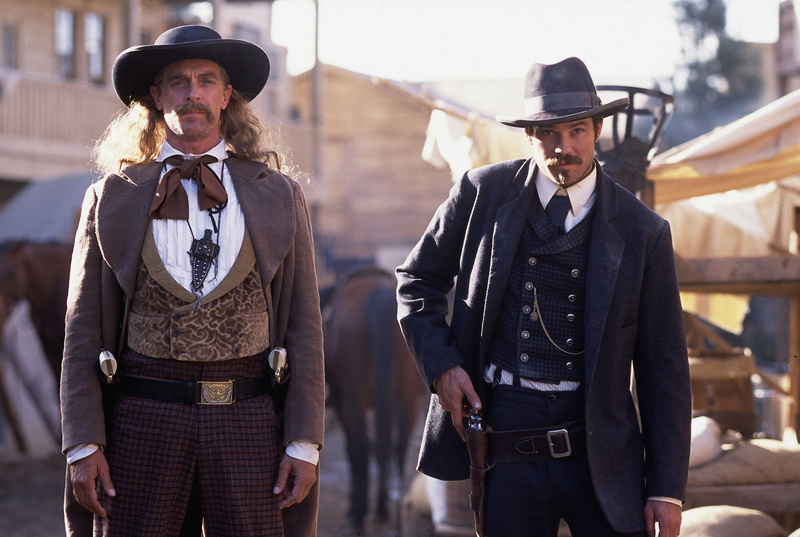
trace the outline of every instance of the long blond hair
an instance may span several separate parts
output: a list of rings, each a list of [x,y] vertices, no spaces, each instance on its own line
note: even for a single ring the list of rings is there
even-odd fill
[[[120,112],[112,121],[93,147],[92,156],[98,171],[102,174],[118,173],[124,166],[156,160],[167,135],[163,112],[158,110],[152,97],[148,95],[131,103],[130,107]],[[227,107],[220,115],[220,134],[226,141],[226,148],[240,158],[262,162],[279,171],[292,173],[280,143],[278,123],[274,118],[268,116],[259,118],[245,98],[234,87]],[[221,67],[224,83],[229,83],[227,74]],[[163,75],[159,74],[154,81],[156,85],[160,84]]]

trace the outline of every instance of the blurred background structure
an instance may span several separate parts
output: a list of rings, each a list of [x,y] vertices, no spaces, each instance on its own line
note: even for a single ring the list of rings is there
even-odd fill
[[[675,99],[649,153],[646,175],[634,189],[672,224],[687,320],[697,338],[687,343],[698,353],[735,354],[741,376],[735,385],[751,392],[748,433],[774,439],[795,437],[800,424],[800,255],[800,0],[628,0],[553,2],[546,0],[505,0],[490,8],[480,0],[209,0],[4,0],[0,16],[0,240],[71,243],[84,190],[94,179],[90,148],[122,106],[111,87],[111,67],[117,54],[129,46],[151,43],[162,31],[179,24],[200,23],[214,27],[222,36],[252,40],[266,50],[272,66],[267,87],[253,104],[278,127],[312,211],[321,286],[332,285],[355,264],[371,264],[391,271],[405,257],[458,177],[470,168],[510,158],[530,156],[523,134],[494,121],[495,114],[513,115],[521,110],[523,73],[530,63],[557,61],[568,55],[583,57],[599,86],[639,87],[649,96],[668,95]],[[57,453],[58,431],[53,417],[54,391],[58,372],[44,373],[47,362],[31,328],[33,309],[0,293],[0,313],[9,314],[0,362],[0,453]],[[573,30],[568,41],[549,28],[532,29],[530,21],[554,16],[554,5]],[[611,146],[611,128],[605,128],[597,156]],[[13,435],[13,421],[32,427]],[[5,259],[2,274],[18,268]],[[705,408],[719,416],[730,409]],[[0,289],[16,285],[0,280]]]

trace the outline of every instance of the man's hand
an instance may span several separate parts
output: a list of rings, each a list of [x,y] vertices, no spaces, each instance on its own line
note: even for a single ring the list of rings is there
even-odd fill
[[[278,476],[272,492],[277,495],[282,494],[284,499],[279,505],[279,508],[284,508],[304,500],[316,480],[316,469],[314,464],[294,458],[288,455],[284,454],[280,464]]]
[[[682,508],[674,503],[655,500],[647,500],[644,512],[648,537],[656,537],[655,525],[658,523],[659,530],[658,537],[679,537],[682,515],[681,516]]]
[[[453,424],[462,440],[466,440],[463,422],[463,418],[469,416],[469,407],[480,409],[482,405],[469,376],[462,367],[457,366],[445,371],[436,378],[433,384],[438,396],[440,405],[447,411],[451,413]]]
[[[112,497],[116,495],[110,476],[109,466],[103,452],[99,449],[90,455],[71,464],[70,469],[70,477],[72,482],[74,495],[81,506],[95,514],[101,517],[106,517],[107,513],[98,500],[96,485],[98,479],[106,494]]]

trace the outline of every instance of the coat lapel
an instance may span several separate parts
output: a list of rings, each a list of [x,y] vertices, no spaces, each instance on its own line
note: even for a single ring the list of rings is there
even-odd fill
[[[492,246],[487,289],[487,298],[483,319],[480,356],[481,365],[488,363],[489,343],[492,339],[493,332],[505,292],[506,285],[522,234],[536,189],[533,179],[536,175],[531,170],[532,160],[528,160],[518,171],[512,183],[518,189],[519,195],[498,208],[492,233]]]
[[[149,222],[148,211],[156,188],[163,162],[151,162],[126,168],[120,175],[107,178],[99,196],[96,225],[98,236],[104,256],[115,275],[126,296],[133,295],[145,232]],[[232,158],[225,160],[252,239],[264,283],[271,281],[293,243],[296,222],[295,201],[292,197],[292,190],[285,186],[287,179],[259,163]]]
[[[615,224],[618,214],[618,204],[616,187],[612,179],[602,172],[598,175],[596,210],[590,239],[586,288],[585,337],[586,382],[590,383],[598,359],[600,346],[619,272],[620,265],[625,246],[624,242],[616,230]]]
[[[148,213],[156,188],[163,162],[150,162],[125,168],[119,176],[111,176],[105,179],[97,206],[96,227],[99,242],[104,258],[114,273],[126,296],[129,297],[133,295],[145,232],[149,222]]]
[[[260,163],[233,158],[228,158],[226,163],[233,182],[252,241],[265,287],[271,282],[293,244],[296,230],[296,208],[292,189],[286,187],[286,182],[291,180]]]

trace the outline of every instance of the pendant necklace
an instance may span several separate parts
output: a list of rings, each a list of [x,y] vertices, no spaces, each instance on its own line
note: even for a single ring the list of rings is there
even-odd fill
[[[212,238],[212,229],[205,228],[203,237],[199,239],[195,237],[190,223],[189,229],[193,239],[191,247],[188,253],[191,260],[192,270],[191,291],[198,297],[194,309],[198,307],[202,296],[201,291],[212,266],[218,271],[218,265],[217,260],[220,248],[219,243],[219,228],[221,224],[221,218],[219,224],[215,218],[219,218],[219,214],[224,208],[226,204],[221,204],[208,209],[208,212],[213,229],[213,233],[216,234],[217,242],[215,243]]]

